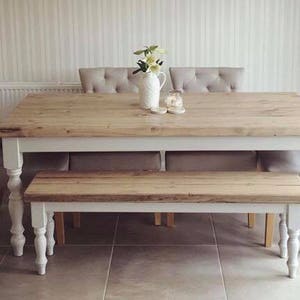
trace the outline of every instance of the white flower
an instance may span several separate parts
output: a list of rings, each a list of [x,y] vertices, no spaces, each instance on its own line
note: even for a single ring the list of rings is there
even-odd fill
[[[157,59],[154,55],[150,54],[148,55],[147,55],[146,59],[146,63],[150,66],[155,65],[157,60]]]
[[[161,68],[159,64],[154,64],[150,66],[149,65],[149,70],[154,73],[159,73],[160,72],[160,68]]]

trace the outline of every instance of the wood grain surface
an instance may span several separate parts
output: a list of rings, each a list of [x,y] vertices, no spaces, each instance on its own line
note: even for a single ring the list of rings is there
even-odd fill
[[[123,173],[101,172],[41,172],[34,179],[25,193],[25,201],[30,202],[34,201],[83,202],[118,202],[122,201],[137,202],[183,202],[200,203],[204,202],[219,203],[300,203],[300,183],[299,176],[295,174],[287,174],[263,172],[205,172],[201,173],[195,172],[129,172]]]
[[[184,94],[183,96],[186,113],[181,115],[166,114],[162,115],[155,115],[138,107],[138,95],[134,94],[36,94],[28,95],[17,107],[8,118],[0,123],[0,136],[5,137],[93,137],[136,136],[259,136],[300,136],[300,96],[289,93],[209,93],[205,94]]]

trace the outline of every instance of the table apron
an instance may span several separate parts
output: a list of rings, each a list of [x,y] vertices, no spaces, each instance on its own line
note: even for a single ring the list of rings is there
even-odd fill
[[[186,213],[287,213],[287,204],[241,203],[150,203],[140,202],[142,203],[134,202],[84,202],[32,202],[31,205],[36,206],[44,204],[47,211],[74,212],[152,212],[163,212]]]
[[[251,150],[300,150],[300,136],[266,137],[192,137],[180,136],[178,137],[65,137],[21,138],[4,138],[4,143],[9,140],[17,145],[20,152],[79,152],[108,151],[112,152],[127,151],[156,151],[160,150],[171,151],[218,151]]]

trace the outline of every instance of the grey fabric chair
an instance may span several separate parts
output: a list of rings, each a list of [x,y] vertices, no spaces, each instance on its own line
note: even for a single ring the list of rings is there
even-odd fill
[[[161,165],[160,152],[104,152],[94,152],[92,153],[70,153],[70,170],[81,171],[154,171],[160,170]],[[85,93],[137,93],[138,89],[137,85],[139,80],[140,74],[134,75],[132,73],[136,68],[81,68],[79,72],[82,87]]]
[[[232,92],[240,90],[244,68],[197,68],[189,67],[187,68],[170,68],[170,72],[172,83],[174,89],[179,90],[183,92],[195,93],[214,92]]]
[[[125,171],[160,170],[160,152],[134,152],[100,153],[70,153],[70,169],[80,171],[80,170],[113,171]],[[137,86],[140,74],[134,75],[132,73],[136,68],[84,68],[79,70],[80,78],[84,92],[89,93],[134,93],[138,92]]]
[[[166,152],[166,170],[169,171],[257,171],[257,161],[256,152],[252,151],[191,151],[177,152]],[[182,91],[184,93],[197,93],[220,92],[234,92],[240,90],[243,72],[243,68],[170,68],[170,73],[173,86],[174,89]],[[249,221],[254,219],[253,215],[249,215]]]
[[[194,152],[166,152],[166,169],[172,171],[254,171],[257,167],[256,153],[252,151],[213,151],[203,151],[201,152],[198,151]],[[173,88],[184,92],[198,93],[217,92],[234,92],[240,89],[243,70],[242,68],[170,68],[170,72]]]
[[[132,74],[136,68],[80,68],[79,73],[82,86],[85,93],[138,93],[138,87],[137,87],[141,74],[139,73],[135,75]]]
[[[260,167],[262,171],[275,172],[299,173],[300,173],[300,151],[258,151],[258,160]]]

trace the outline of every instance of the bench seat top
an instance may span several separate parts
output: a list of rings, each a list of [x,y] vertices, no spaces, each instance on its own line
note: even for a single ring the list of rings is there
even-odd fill
[[[298,174],[291,174],[260,172],[120,172],[40,172],[33,180],[27,189],[24,198],[26,202],[151,202],[222,203],[300,203],[300,180]]]

